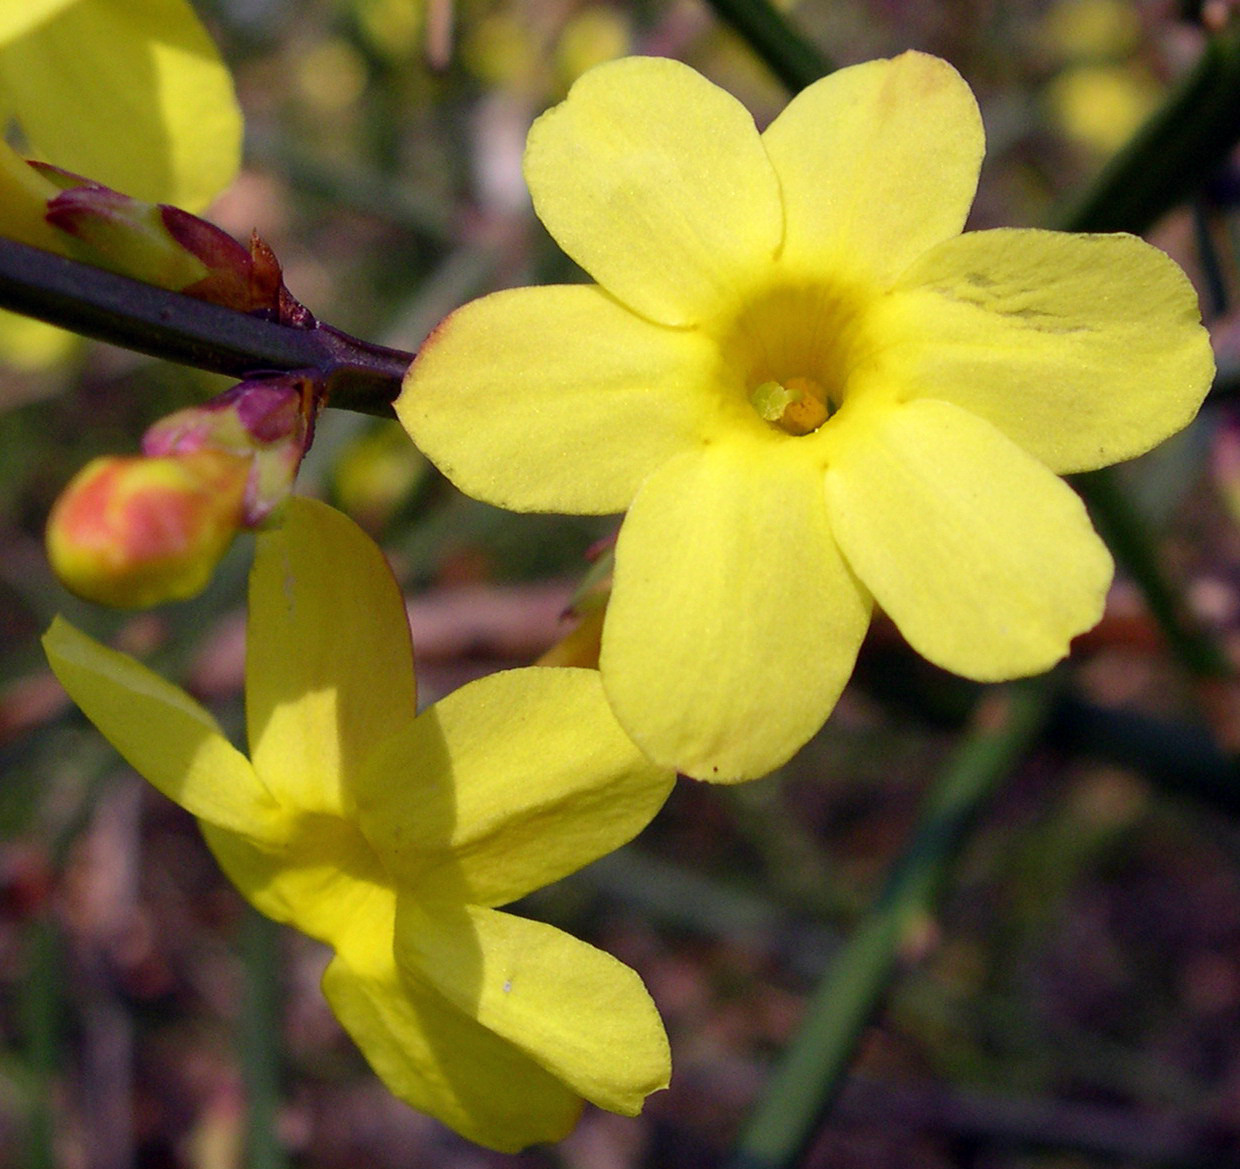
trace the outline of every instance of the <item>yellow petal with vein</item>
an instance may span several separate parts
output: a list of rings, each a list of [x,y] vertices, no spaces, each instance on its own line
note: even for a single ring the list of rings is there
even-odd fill
[[[1194,417],[1213,379],[1214,365],[1209,336],[1201,324],[1196,292],[1180,268],[1165,254],[1131,235],[1086,235],[1007,229],[965,234],[930,251],[903,276],[895,292],[881,304],[873,324],[882,376],[905,387],[908,394],[950,401],[992,422],[1015,442],[1059,473],[1091,469],[1141,454],[1185,426]]]

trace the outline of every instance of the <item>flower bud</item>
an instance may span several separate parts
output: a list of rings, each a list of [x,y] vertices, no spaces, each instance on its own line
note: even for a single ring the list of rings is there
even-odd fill
[[[216,225],[175,207],[135,199],[78,175],[35,161],[28,165],[61,191],[46,201],[46,222],[73,238],[77,246],[70,253],[85,262],[162,287],[243,312],[260,314],[287,324],[311,325],[314,318],[285,289],[281,267],[270,247],[255,234],[248,250]]]
[[[603,626],[606,608],[604,604],[600,604],[585,613],[567,634],[541,655],[535,664],[539,666],[598,668]]]
[[[201,281],[181,288],[186,294],[241,311],[262,315],[285,324],[307,327],[314,324],[314,317],[288,291],[283,282],[282,269],[272,249],[256,233],[252,234],[248,251],[232,237],[210,223],[178,208],[164,205],[160,209],[166,230],[178,244],[204,264],[207,274]]]
[[[66,588],[85,599],[114,607],[140,608],[192,596],[203,588],[241,523],[242,504],[250,468],[247,460],[223,451],[203,450],[165,457],[99,457],[88,464],[72,480],[52,510],[45,537],[51,567]]]
[[[143,452],[149,456],[181,455],[210,450],[221,451],[246,461],[248,469],[240,522],[247,527],[259,526],[289,494],[300,462],[310,442],[320,395],[317,378],[312,372],[284,374],[247,380],[202,405],[181,410],[152,425],[143,437]]]
[[[63,190],[47,202],[46,220],[73,238],[76,244],[70,254],[87,262],[176,292],[202,282],[209,274],[203,261],[183,247],[166,231],[160,206],[136,200],[100,185],[79,179],[79,184]],[[76,177],[45,166],[36,168],[55,181]]]

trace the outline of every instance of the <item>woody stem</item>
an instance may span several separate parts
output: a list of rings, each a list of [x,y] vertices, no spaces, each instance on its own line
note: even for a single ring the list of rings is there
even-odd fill
[[[360,340],[319,321],[307,327],[281,324],[161,288],[0,237],[0,306],[99,340],[184,365],[241,378],[257,373],[317,369],[327,389],[327,405],[388,417],[413,354]]]

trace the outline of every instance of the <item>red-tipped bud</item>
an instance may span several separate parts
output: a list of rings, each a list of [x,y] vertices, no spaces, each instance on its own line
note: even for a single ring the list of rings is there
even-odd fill
[[[606,608],[605,604],[600,604],[584,614],[573,628],[559,641],[542,654],[535,664],[539,666],[598,668],[602,634]]]
[[[184,249],[203,263],[207,274],[201,281],[181,289],[185,294],[242,311],[263,315],[286,324],[310,327],[315,319],[288,291],[283,282],[282,269],[273,251],[256,233],[252,235],[248,251],[233,238],[210,223],[175,207],[162,205],[160,209],[167,232]]]
[[[293,373],[248,380],[202,405],[185,409],[156,422],[143,437],[143,451],[149,456],[163,456],[211,450],[222,451],[248,462],[249,469],[242,509],[242,523],[248,527],[259,526],[288,495],[301,460],[312,436],[313,423],[320,396],[314,375]]]
[[[66,588],[87,600],[120,608],[141,608],[194,595],[203,588],[238,528],[249,470],[248,461],[222,451],[206,450],[161,458],[103,457],[93,460],[74,477],[52,510],[46,534],[49,563]]]
[[[29,164],[62,190],[47,203],[46,221],[75,239],[77,255],[84,261],[162,287],[243,312],[261,314],[290,325],[311,326],[313,317],[284,287],[281,268],[272,250],[255,234],[248,250],[217,226],[175,207],[137,200],[82,177],[42,163]]]
[[[51,225],[72,236],[77,243],[76,254],[87,262],[170,290],[181,291],[205,281],[209,273],[203,261],[185,249],[166,229],[161,208],[154,204],[139,201],[102,186],[87,183],[64,190],[48,202],[46,218]]]

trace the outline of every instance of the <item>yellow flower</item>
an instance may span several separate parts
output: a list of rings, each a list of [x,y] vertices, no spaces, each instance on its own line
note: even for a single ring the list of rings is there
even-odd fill
[[[230,75],[186,0],[10,0],[0,6],[0,112],[15,118],[33,154],[140,199],[200,210],[231,182],[239,167],[242,123]]]
[[[1044,671],[1100,616],[1113,565],[1077,497],[1055,474],[1097,467],[1143,452],[1192,419],[1212,378],[1212,359],[1191,286],[1169,258],[1135,238],[1003,229],[962,234],[984,148],[981,121],[969,87],[945,61],[912,52],[842,70],[807,88],[760,136],[745,108],[680,62],[629,58],[597,67],[531,129],[524,166],[537,213],[559,244],[599,283],[504,291],[461,308],[435,331],[410,372],[396,410],[417,443],[465,492],[516,510],[627,511],[620,530],[600,661],[606,693],[621,723],[652,758],[703,779],[732,780],[761,775],[785,760],[823,723],[847,680],[875,600],[930,661],[979,681]]]
[[[207,841],[232,881],[259,910],[329,944],[335,951],[322,983],[332,1008],[392,1092],[482,1144],[505,1150],[563,1137],[586,1100],[629,1115],[668,1080],[668,1050],[659,1018],[637,975],[617,960],[549,926],[493,909],[574,870],[634,836],[665,800],[673,776],[645,762],[611,717],[595,672],[567,669],[530,669],[497,674],[464,687],[417,717],[407,621],[401,595],[378,549],[347,518],[321,504],[293,498],[284,527],[261,536],[251,581],[246,697],[250,760],[228,743],[212,716],[182,691],[58,619],[44,638],[48,657],[69,694],[129,762],[158,788],[198,817]]]
[[[1073,65],[1059,72],[1048,84],[1045,94],[1050,113],[1070,138],[1101,156],[1113,154],[1123,146],[1158,105],[1164,88],[1139,63],[1095,63]]]

